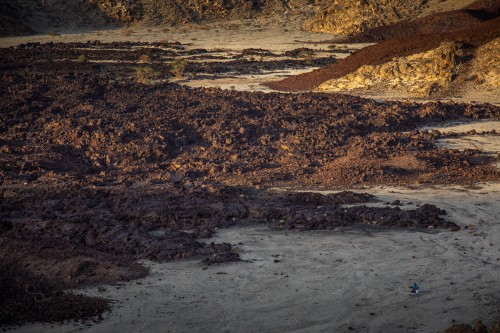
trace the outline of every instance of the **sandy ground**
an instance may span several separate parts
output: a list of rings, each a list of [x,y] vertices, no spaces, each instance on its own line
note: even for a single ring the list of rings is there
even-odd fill
[[[306,68],[308,69],[273,71],[259,75],[229,75],[225,77],[220,75],[215,76],[210,79],[200,79],[181,81],[178,83],[193,87],[217,87],[223,89],[228,89],[242,91],[253,91],[272,92],[273,90],[266,86],[262,85],[262,83],[272,80],[278,80],[287,77],[304,73],[315,69],[317,68]]]
[[[457,103],[487,103],[499,106],[500,104],[500,97],[499,95],[482,91],[481,92],[473,91],[466,91],[459,97],[447,97],[430,99],[426,98],[418,98],[410,96],[406,93],[393,90],[387,91],[369,91],[364,90],[362,91],[358,91],[344,92],[352,95],[379,100],[398,101],[412,101],[420,103],[440,101],[445,102],[451,101]]]
[[[500,213],[500,184],[481,184],[479,188],[445,187],[422,187],[410,189],[387,187],[368,190],[379,198],[378,205],[398,199],[405,204],[402,209],[411,208],[420,203],[432,203],[447,210],[449,220],[471,228],[455,232],[430,233],[390,230],[348,229],[329,232],[285,232],[271,231],[265,226],[238,226],[220,231],[214,240],[239,244],[242,258],[249,261],[210,267],[205,270],[194,260],[158,264],[147,262],[153,273],[144,280],[107,288],[100,292],[95,287],[83,293],[115,299],[117,303],[112,313],[107,315],[101,323],[90,327],[80,324],[71,324],[52,327],[51,332],[106,332],[113,331],[146,332],[158,331],[171,332],[347,332],[350,326],[358,332],[436,332],[449,326],[453,320],[468,322],[481,318],[487,322],[500,318],[500,284],[500,224],[497,217]],[[38,332],[49,327],[38,324],[21,327],[15,332]],[[417,295],[410,294],[407,286],[417,280],[423,292]]]
[[[446,138],[438,139],[436,145],[439,147],[446,147],[452,149],[464,150],[467,149],[477,149],[493,156],[499,154],[500,154],[500,136],[498,132],[500,128],[500,121],[475,121],[477,122],[461,123],[451,123],[444,125],[429,126],[420,128],[423,130],[439,130],[442,134],[455,133],[463,134],[473,130],[479,133],[484,132],[497,131],[497,134],[493,135],[484,135],[474,134],[466,135],[456,138]],[[500,167],[500,163],[497,163],[497,167]]]
[[[500,106],[500,95],[493,93],[495,92],[480,91],[466,88],[459,95],[451,97],[450,96],[437,98],[429,98],[415,97],[403,91],[394,89],[390,90],[378,89],[373,90],[359,89],[342,92],[338,92],[381,101],[411,101],[421,103],[441,101],[445,103],[447,102],[481,104],[487,103],[493,105]],[[348,44],[351,45],[359,45],[357,44]]]
[[[103,42],[138,42],[179,41],[187,44],[192,48],[205,48],[209,49],[224,48],[238,51],[248,48],[256,48],[271,49],[278,52],[292,50],[303,44],[312,49],[326,48],[325,44],[319,42],[332,39],[332,35],[320,33],[313,33],[272,26],[266,27],[244,22],[236,28],[230,25],[223,25],[219,28],[205,27],[192,25],[175,29],[134,27],[127,29],[117,29],[90,31],[75,31],[71,33],[66,32],[58,36],[50,35],[41,35],[0,38],[0,47],[8,47],[30,42],[80,42],[90,40],[99,40]]]
[[[474,130],[478,132],[486,132],[495,130],[496,131],[500,130],[500,121],[482,120],[484,121],[460,122],[447,122],[444,124],[437,124],[433,126],[427,126],[419,128],[422,130],[439,130],[442,134],[453,133],[465,133]]]

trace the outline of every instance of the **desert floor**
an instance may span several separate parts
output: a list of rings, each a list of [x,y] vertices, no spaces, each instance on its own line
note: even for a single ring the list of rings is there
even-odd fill
[[[469,323],[477,319],[489,322],[500,319],[500,183],[495,181],[480,181],[473,185],[443,185],[421,184],[402,186],[375,185],[371,186],[352,186],[349,190],[376,195],[376,201],[365,205],[378,207],[395,206],[405,209],[414,209],[423,204],[432,204],[447,211],[445,219],[458,225],[460,230],[452,231],[436,229],[412,230],[371,227],[366,225],[314,231],[274,230],[267,225],[239,222],[227,228],[220,228],[214,236],[201,242],[230,243],[242,261],[206,266],[191,258],[160,263],[147,260],[139,261],[151,270],[151,274],[143,279],[109,285],[71,289],[75,293],[112,299],[112,311],[104,313],[103,320],[97,323],[27,324],[11,331],[16,332],[105,332],[116,331],[139,332],[349,332],[440,332],[455,321]],[[260,83],[316,69],[312,59],[341,58],[366,44],[343,44],[328,48],[332,36],[288,30],[282,27],[253,26],[249,24],[236,30],[228,26],[172,30],[132,28],[130,36],[122,30],[83,32],[74,31],[58,36],[43,35],[0,39],[0,47],[9,47],[28,42],[81,42],[97,40],[103,42],[181,42],[187,51],[205,49],[213,59],[204,58],[198,54],[182,56],[191,63],[236,61],[245,49],[263,49],[276,55],[262,55],[261,61],[278,61],[273,68],[253,73],[229,69],[220,73],[197,72],[194,76],[171,81],[192,87],[217,87],[228,90],[273,92]],[[491,132],[500,128],[499,120],[469,121],[446,122],[435,125],[422,124],[421,130],[459,133],[456,137],[447,137],[437,140],[436,146],[461,150],[479,149],[491,157],[500,153],[499,135]],[[286,191],[309,190],[308,186],[293,185],[272,187],[268,191]],[[306,48],[314,50],[304,57],[286,57],[283,52]],[[408,288],[414,281],[420,285],[422,292],[416,295],[410,293]],[[386,100],[402,100],[397,96],[371,96],[382,103]],[[300,68],[292,68],[284,62],[295,59],[301,62]],[[491,99],[481,100],[474,96],[459,101],[498,102]],[[339,188],[321,188],[320,193],[338,192]],[[27,71],[36,71],[36,67],[27,67]]]

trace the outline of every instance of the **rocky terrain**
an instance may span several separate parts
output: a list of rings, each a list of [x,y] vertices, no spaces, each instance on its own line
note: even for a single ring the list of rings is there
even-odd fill
[[[141,53],[121,52],[123,44],[78,44],[26,45],[1,51],[3,73],[0,94],[0,107],[4,110],[1,127],[2,251],[19,253],[19,257],[3,256],[4,264],[22,261],[28,273],[13,280],[11,274],[4,276],[4,285],[18,284],[40,275],[49,282],[34,285],[46,295],[60,295],[61,301],[43,303],[44,309],[21,302],[12,294],[5,294],[3,309],[10,309],[13,302],[27,311],[6,313],[4,324],[30,318],[38,321],[37,310],[54,313],[47,321],[73,317],[96,317],[108,307],[102,300],[84,300],[78,304],[101,304],[75,311],[72,294],[61,294],[51,285],[72,286],[142,277],[144,270],[132,262],[144,258],[161,261],[200,255],[205,265],[239,259],[230,244],[201,243],[196,239],[210,237],[219,228],[229,227],[237,221],[268,224],[278,230],[330,229],[361,224],[384,227],[458,230],[458,226],[442,217],[445,212],[432,205],[425,205],[413,210],[401,210],[397,207],[374,208],[362,205],[372,196],[344,193],[331,197],[310,194],[292,195],[270,193],[261,189],[271,186],[346,187],[358,184],[473,183],[480,180],[499,180],[500,174],[491,164],[495,159],[478,151],[459,152],[436,147],[435,140],[444,136],[438,131],[418,131],[417,126],[444,119],[499,119],[499,107],[433,103],[424,105],[398,102],[383,103],[342,95],[320,95],[313,93],[294,95],[246,93],[213,89],[192,89],[166,83],[140,83],[127,62],[106,65],[74,60],[82,51],[87,60],[114,55],[116,59],[140,58]],[[175,44],[141,45],[153,59],[164,53],[174,57],[181,45]],[[48,53],[49,57],[39,58],[40,53]],[[346,209],[342,204],[358,204]],[[52,259],[33,260],[33,256]]]
[[[271,88],[290,91],[308,90],[317,88],[321,91],[347,92],[359,94],[372,94],[377,91],[382,94],[388,91],[404,97],[459,97],[474,89],[477,95],[486,94],[497,95],[500,78],[492,62],[498,62],[499,56],[498,40],[500,34],[498,11],[500,5],[498,1],[482,7],[477,3],[470,5],[468,9],[439,13],[415,20],[372,29],[342,41],[347,42],[359,42],[380,41],[380,43],[364,48],[335,64],[304,74],[268,84]],[[459,27],[452,22],[462,22]],[[468,21],[467,28],[462,24]]]
[[[352,35],[377,27],[384,26],[412,18],[422,11],[428,0],[410,1],[393,0],[371,1],[354,1],[336,0],[331,3],[313,19],[309,20],[305,26],[307,30],[318,32],[327,32],[336,35]]]
[[[496,38],[490,42],[478,48],[474,59],[472,63],[472,74],[476,76],[476,79],[479,84],[484,85],[485,89],[493,90],[497,92],[500,86],[500,68],[497,66],[500,60],[500,38]]]
[[[365,91],[378,90],[394,90],[398,93],[402,91],[413,97],[446,96],[451,96],[464,89],[485,90],[494,94],[500,94],[500,73],[496,65],[500,60],[499,37],[482,46],[471,50],[465,45],[454,42],[443,42],[438,48],[425,52],[414,54],[407,57],[397,57],[381,65],[364,65],[354,72],[340,78],[328,81],[320,85],[317,90],[322,92],[333,91],[338,92],[356,90]]]
[[[397,34],[406,36],[410,33],[418,31],[422,33],[429,30],[429,19],[435,27],[439,26],[443,31],[460,30],[466,22],[479,19],[472,14],[471,10],[480,10],[489,7],[494,7],[493,2],[469,0],[450,1],[444,0],[433,0],[403,1],[399,0],[367,1],[337,0],[332,2],[328,2],[318,8],[316,16],[308,20],[305,25],[306,29],[317,32],[324,32],[342,36],[354,36],[354,40],[374,40],[376,35],[380,39],[394,38]],[[451,12],[462,15],[459,19],[448,19],[446,14]]]
[[[298,95],[264,94],[246,94],[233,91],[200,90],[194,95],[189,89],[165,83],[139,84],[135,65],[115,63],[107,65],[75,61],[81,51],[73,49],[88,44],[57,44],[53,45],[26,45],[2,51],[4,59],[3,111],[9,121],[3,125],[6,154],[2,170],[4,177],[17,179],[16,170],[27,170],[23,177],[34,180],[41,176],[38,164],[47,162],[33,162],[20,169],[23,158],[11,151],[38,157],[59,156],[67,151],[51,151],[37,141],[38,133],[48,137],[46,142],[73,150],[74,161],[66,160],[67,166],[60,169],[69,176],[73,165],[116,175],[127,175],[132,180],[146,173],[137,173],[145,162],[148,171],[160,180],[168,179],[174,171],[191,180],[218,181],[222,178],[227,185],[273,185],[293,181],[297,184],[314,185],[350,186],[360,182],[397,184],[435,181],[472,182],[480,177],[497,178],[473,151],[462,157],[435,148],[431,141],[440,137],[440,133],[416,131],[417,126],[437,120],[468,118],[498,118],[498,107],[489,106],[395,103],[387,104],[345,96],[320,95],[313,93]],[[85,57],[92,59],[111,47],[99,43],[93,51],[86,50]],[[7,143],[25,139],[31,150],[19,151]],[[152,54],[171,53],[163,44],[146,48]],[[52,117],[52,113],[32,113],[32,105],[54,112],[64,112],[64,116]],[[114,44],[116,56],[139,57],[130,52],[121,52],[118,44]],[[38,56],[41,50],[51,53],[47,59]],[[44,120],[30,120],[31,127],[23,127],[34,115]],[[141,123],[128,110],[141,113]],[[89,119],[84,123],[76,125],[73,118],[80,123],[84,114]],[[157,72],[166,72],[168,68],[157,66]],[[224,96],[225,103],[219,103],[219,95]],[[26,71],[19,71],[19,66],[28,66]],[[11,91],[16,91],[15,99],[11,99]],[[66,58],[55,62],[52,58]],[[21,134],[21,129],[32,135]],[[359,105],[366,105],[362,112]]]
[[[11,47],[0,47],[0,328],[39,331],[39,326],[28,327],[27,322],[60,323],[76,320],[88,325],[102,322],[119,307],[113,301],[120,298],[129,306],[161,303],[160,309],[124,325],[140,332],[157,316],[177,327],[179,319],[192,321],[188,314],[192,309],[200,316],[210,315],[214,299],[236,311],[233,302],[220,300],[222,294],[241,293],[237,281],[256,279],[278,299],[263,300],[260,286],[251,285],[241,307],[248,314],[248,303],[256,309],[299,309],[305,299],[311,307],[304,321],[285,320],[288,329],[330,329],[380,331],[385,317],[384,332],[395,328],[387,319],[392,315],[433,313],[426,327],[416,315],[397,326],[412,331],[429,327],[443,329],[458,320],[451,313],[485,316],[493,332],[499,327],[492,319],[497,314],[498,228],[495,223],[500,175],[498,152],[489,146],[450,146],[445,142],[482,140],[495,147],[500,106],[492,104],[442,102],[435,99],[471,93],[500,96],[499,1],[381,1],[245,0],[133,1],[97,0],[75,1],[47,0],[33,2],[0,0],[0,36],[46,33],[51,43],[9,41]],[[195,82],[271,75],[282,78],[295,70],[310,72],[267,83],[267,93],[240,91],[235,88],[189,88]],[[179,289],[166,293],[161,285],[132,302],[128,292],[148,278],[160,281],[166,275],[176,276],[177,288],[186,287],[201,300],[192,304]],[[268,33],[290,36],[279,40],[280,50],[273,45],[253,46],[252,37],[269,24]],[[422,297],[401,305],[401,296],[408,297],[407,283],[417,278],[425,284]],[[355,96],[382,91],[396,97],[430,99],[425,104],[407,100],[371,99]],[[480,321],[473,326],[454,324],[447,332],[487,332]],[[227,46],[219,36],[199,47],[198,40],[227,33],[229,40],[249,38],[249,42]],[[202,287],[185,284],[174,269],[178,263],[193,270],[186,279]],[[354,299],[351,283],[361,283],[365,277],[371,286]],[[345,290],[338,316],[332,319],[332,303],[344,286]],[[476,128],[460,131],[445,129],[451,122],[472,123]],[[164,37],[170,29],[186,31],[186,40],[178,41]],[[336,35],[323,41],[322,35],[294,34],[299,28]],[[109,294],[109,286],[129,289],[118,297]],[[264,243],[267,259],[251,258]],[[208,274],[221,275],[214,287],[204,280]],[[238,35],[229,34],[247,23],[253,26]],[[97,30],[87,42],[79,30]],[[331,323],[323,318],[309,319],[327,309]],[[123,302],[119,318],[107,324],[123,325]],[[331,276],[343,286],[322,285]],[[359,326],[346,321],[350,314],[361,319]],[[222,331],[220,323],[207,322],[208,328]],[[296,288],[288,275],[297,268]],[[141,39],[146,33],[157,36],[151,42]],[[163,297],[172,297],[184,303],[168,303]],[[233,286],[220,283],[226,274]],[[221,323],[229,331],[231,319]],[[287,287],[285,294],[272,292]],[[104,332],[109,326],[94,326]],[[269,277],[281,279],[269,284]]]

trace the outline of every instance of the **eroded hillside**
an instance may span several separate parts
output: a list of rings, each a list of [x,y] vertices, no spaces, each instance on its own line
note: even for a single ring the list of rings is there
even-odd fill
[[[414,54],[407,57],[396,57],[386,63],[378,65],[364,65],[354,72],[340,78],[328,81],[319,86],[318,91],[349,91],[358,89],[369,90],[375,90],[379,89],[399,91],[415,97],[424,97],[442,94],[451,90],[457,90],[475,88],[499,92],[500,82],[500,72],[495,64],[499,62],[500,56],[499,37],[476,49],[467,48],[464,44],[453,42],[444,42],[438,47],[428,51]]]
[[[364,31],[371,28],[382,26],[398,22],[416,16],[422,9],[427,0],[408,1],[392,0],[373,1],[345,0],[335,0],[323,10],[319,12],[317,16],[306,24],[306,29],[317,32],[324,32],[341,35],[350,35]]]
[[[176,25],[186,23],[214,22],[259,17],[267,17],[271,19],[284,15],[304,15],[311,16],[322,1],[306,0],[190,0],[186,1],[170,0],[140,0],[136,1],[128,0],[90,0],[78,1],[52,0],[33,2],[18,0],[11,1],[1,0],[0,5],[2,12],[0,19],[0,36],[26,34],[33,31],[37,32],[64,31],[82,28],[96,28],[108,24],[124,25],[142,23],[146,25]]]

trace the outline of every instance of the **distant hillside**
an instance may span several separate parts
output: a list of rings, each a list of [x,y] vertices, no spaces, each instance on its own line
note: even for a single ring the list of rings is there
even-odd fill
[[[414,17],[423,10],[423,7],[429,0],[367,0],[363,1],[357,0],[335,0],[322,11],[313,19],[306,24],[306,29],[317,32],[324,32],[341,35],[352,35],[372,28],[394,23]]]
[[[318,2],[313,0],[234,0],[230,1],[226,0],[187,0],[183,1],[177,0],[142,0],[143,6],[143,19],[146,23],[153,24],[174,24],[191,22],[214,21],[247,18],[251,18],[264,15],[264,16],[279,15],[285,12],[301,10],[305,6],[312,5]]]
[[[477,0],[334,0],[325,3],[317,8],[317,15],[306,23],[305,29],[314,32],[322,32],[347,36],[361,33],[374,28],[386,26],[392,24],[411,20],[421,15],[427,15],[439,12],[454,10],[464,8]],[[484,5],[488,5],[492,2],[483,1]]]
[[[270,17],[283,14],[302,14],[304,9],[313,14],[317,6],[325,0],[310,0],[168,0],[56,0],[46,1],[0,0],[0,36],[28,34],[34,32],[64,31],[85,28],[95,28],[110,24],[121,25],[140,23],[147,25],[176,25],[186,23],[193,23],[210,22],[244,18],[255,18],[261,16]]]
[[[305,24],[305,29],[310,31],[346,35],[356,34],[374,28],[412,19],[425,12],[455,7],[460,8],[468,4],[472,0],[319,0],[49,0],[28,1],[24,0],[0,0],[0,36],[22,35],[32,33],[69,32],[81,29],[94,29],[109,25],[143,24],[151,26],[224,21],[237,19],[266,18],[271,22],[277,17],[299,17]]]

